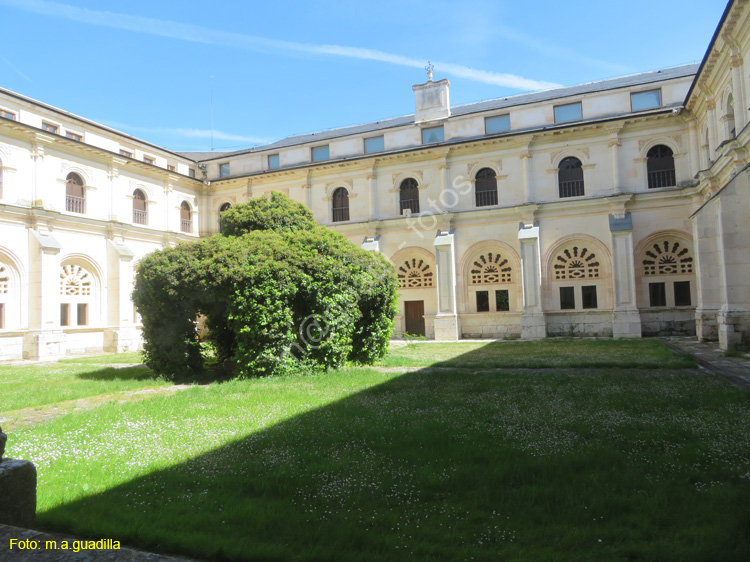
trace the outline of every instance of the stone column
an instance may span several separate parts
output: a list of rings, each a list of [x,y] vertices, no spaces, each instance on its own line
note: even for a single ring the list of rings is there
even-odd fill
[[[456,290],[454,229],[448,230],[438,230],[434,243],[436,260],[436,268],[438,303],[438,313],[434,320],[435,340],[454,341],[459,339],[459,330],[456,306]]]
[[[531,161],[532,155],[528,145],[522,151],[519,157],[521,159],[521,163],[523,175],[523,180],[525,199],[525,203],[532,203],[534,200],[532,181]]]
[[[378,203],[377,180],[376,169],[377,161],[374,161],[371,168],[366,175],[366,179],[368,184],[370,206],[369,219],[370,221],[377,220],[378,216]]]
[[[518,234],[521,253],[521,267],[523,298],[523,307],[521,317],[521,339],[542,339],[546,337],[546,318],[543,311],[542,298],[542,284],[539,238],[539,228],[538,223],[528,224],[521,223]]]
[[[707,115],[707,124],[709,139],[709,147],[708,151],[710,161],[714,161],[714,152],[718,144],[717,141],[717,135],[716,128],[717,124],[715,116],[716,104],[713,99],[708,98],[706,101]]]
[[[718,292],[711,285],[711,272],[716,271],[716,227],[715,223],[716,211],[710,204],[692,217],[692,225],[696,274],[696,292],[697,300],[695,313],[696,327],[696,335],[700,341],[718,341],[717,317],[720,308],[717,300]]]
[[[29,229],[29,330],[24,337],[23,359],[46,360],[53,360],[65,356],[65,335],[60,326],[60,261],[59,254],[62,247],[47,229]]]
[[[641,338],[641,322],[636,300],[636,278],[635,274],[632,229],[632,218],[630,213],[623,213],[619,216],[609,214],[609,222],[612,245],[613,269],[614,304],[613,321],[613,338]]]
[[[215,232],[216,225],[214,224],[213,210],[211,207],[211,202],[208,185],[204,183],[195,199],[195,206],[193,211],[198,213],[197,229],[200,237],[207,236]],[[169,183],[173,185],[179,181],[179,177],[169,174]]]
[[[617,194],[621,194],[620,165],[619,150],[621,143],[618,135],[616,131],[607,143],[611,151],[612,167],[612,171],[613,193]]]
[[[140,336],[134,321],[133,304],[131,298],[133,286],[133,252],[120,241],[107,240],[108,266],[108,293],[107,297],[108,307],[108,327],[104,335],[104,351],[117,353],[137,349],[140,345]]]
[[[747,109],[745,101],[744,86],[742,76],[743,56],[734,48],[731,58],[732,80],[732,85],[734,104],[735,118],[735,127],[737,134],[743,129],[747,122]]]

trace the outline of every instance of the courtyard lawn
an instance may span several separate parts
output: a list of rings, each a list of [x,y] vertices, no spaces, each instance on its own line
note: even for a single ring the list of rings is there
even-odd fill
[[[37,407],[98,395],[166,386],[171,384],[155,377],[151,371],[144,367],[112,368],[105,364],[128,363],[141,363],[140,354],[119,354],[73,361],[80,361],[86,365],[72,365],[65,362],[21,365],[0,365],[0,420],[14,410]]]
[[[101,365],[114,364],[140,364],[144,362],[143,354],[139,351],[133,351],[116,354],[113,354],[68,358],[60,360],[59,363],[90,364],[97,364]]]
[[[586,372],[433,370],[350,368],[315,376],[270,378],[212,384],[138,402],[106,405],[19,430],[10,436],[8,455],[35,461],[39,472],[39,524],[44,528],[77,533],[94,538],[114,538],[139,547],[218,560],[327,560],[670,561],[746,561],[750,556],[750,394],[696,370],[620,369],[614,347],[612,368]],[[442,364],[453,361],[463,366],[495,351],[493,347],[455,345],[455,359],[442,344],[433,344]],[[524,343],[505,343],[507,352],[522,354]],[[634,343],[635,355],[650,356],[653,342],[645,341],[641,354]]]
[[[454,343],[416,342],[391,349],[381,364],[387,366],[434,366],[479,369],[518,368],[597,368],[676,369],[696,366],[692,358],[674,353],[656,340],[566,339],[547,339],[549,340],[520,342],[508,341],[487,343],[479,342]]]

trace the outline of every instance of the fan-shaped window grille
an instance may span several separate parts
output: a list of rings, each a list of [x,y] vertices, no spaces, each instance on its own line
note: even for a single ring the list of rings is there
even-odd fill
[[[569,280],[598,278],[600,270],[600,263],[595,254],[585,247],[579,246],[573,246],[562,251],[555,259],[553,267],[555,280]]]
[[[693,274],[693,258],[689,249],[676,241],[665,240],[662,242],[653,244],[649,249],[645,251],[645,256],[642,261],[645,276],[663,275],[688,274]]]
[[[401,288],[424,288],[433,287],[433,273],[429,264],[422,259],[415,258],[405,260],[398,268],[397,273],[399,284]]]
[[[63,296],[90,296],[92,291],[93,279],[90,273],[84,268],[78,265],[66,265],[61,268],[60,278],[61,280],[61,290],[60,294]]]
[[[494,252],[489,252],[479,256],[472,264],[470,271],[470,283],[474,285],[508,283],[512,283],[512,269],[508,260],[504,258],[501,254]]]

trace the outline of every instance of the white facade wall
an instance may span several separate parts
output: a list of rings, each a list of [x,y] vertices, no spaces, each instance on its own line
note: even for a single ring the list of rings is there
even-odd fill
[[[358,128],[323,132],[240,153],[211,155],[200,163],[9,92],[0,93],[0,109],[13,113],[16,120],[0,119],[0,301],[3,323],[0,329],[0,359],[56,357],[67,354],[139,347],[138,318],[130,300],[136,263],[152,250],[219,231],[219,210],[277,190],[308,206],[318,221],[337,230],[353,242],[390,258],[402,280],[395,334],[416,330],[440,340],[462,337],[531,338],[550,336],[639,337],[643,335],[696,334],[703,339],[718,339],[723,347],[750,344],[750,235],[743,229],[750,217],[750,176],[745,155],[750,136],[747,94],[750,84],[746,60],[750,42],[750,10],[742,3],[732,3],[696,78],[689,72],[671,70],[559,93],[510,97],[494,105],[455,107],[421,107],[416,100],[419,125],[406,118]],[[648,153],[660,144],[673,153],[675,185],[649,189]],[[581,162],[584,194],[562,198],[559,185],[562,161],[572,156]],[[66,181],[72,172],[84,181],[86,212],[71,212],[66,199]],[[476,202],[476,177],[485,168],[497,181],[497,203]],[[401,183],[412,179],[418,186],[419,212],[401,214]],[[662,106],[633,113],[631,94],[659,89]],[[554,106],[580,102],[583,120],[556,124]],[[349,193],[349,219],[337,220],[332,207],[333,192],[340,187]],[[510,131],[486,135],[485,118],[508,114]],[[444,142],[422,145],[421,129],[443,126]],[[147,219],[133,216],[134,191],[146,194]],[[365,154],[365,138],[383,136],[384,152]],[[416,93],[439,87],[447,104],[447,80],[415,86]],[[330,159],[312,163],[312,149],[327,145]],[[190,205],[190,221],[186,228],[180,213],[182,203]],[[279,170],[269,170],[270,155],[279,155]],[[230,176],[220,178],[220,165],[229,163]]]

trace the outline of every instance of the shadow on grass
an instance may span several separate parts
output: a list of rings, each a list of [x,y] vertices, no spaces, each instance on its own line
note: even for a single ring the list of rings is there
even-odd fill
[[[77,377],[82,379],[102,381],[127,380],[143,381],[148,380],[165,380],[163,376],[156,373],[144,365],[136,365],[136,366],[116,368],[104,368],[95,371],[79,373]],[[207,385],[213,383],[230,381],[234,376],[230,368],[219,365],[207,367],[202,373],[183,375],[172,378],[168,381],[175,384],[186,384]]]
[[[76,375],[78,378],[97,381],[105,381],[124,380],[141,381],[159,378],[148,368],[144,366],[131,366],[133,367],[113,368],[104,368],[94,371],[80,373]]]
[[[681,423],[657,423],[667,401],[689,412],[701,405],[711,390],[722,395],[716,401],[738,396],[709,377],[671,377],[675,395],[666,394],[658,377],[629,377],[623,372],[603,373],[601,379],[555,374],[477,373],[421,370],[404,374],[299,415],[174,466],[139,477],[98,494],[64,504],[39,515],[42,526],[97,538],[113,538],[138,547],[220,560],[297,561],[330,560],[620,560],[741,561],[749,554],[750,512],[737,483],[697,493],[685,475],[656,474],[653,467],[678,462],[674,448],[643,450],[643,462],[635,462],[629,439],[674,445],[687,434]],[[685,463],[703,458],[688,442]],[[622,424],[606,425],[609,413]],[[690,478],[704,478],[700,468]]]

